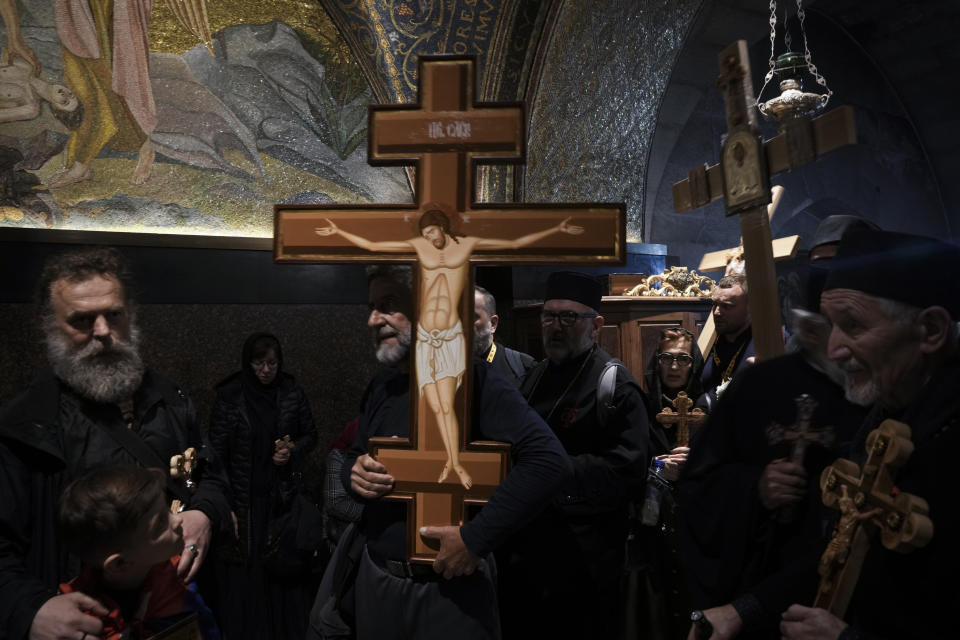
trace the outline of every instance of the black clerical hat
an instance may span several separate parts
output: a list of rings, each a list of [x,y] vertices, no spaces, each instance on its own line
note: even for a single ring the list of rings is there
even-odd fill
[[[836,257],[830,266],[824,289],[851,289],[918,307],[941,306],[947,309],[954,319],[960,319],[960,280],[956,277],[960,270],[960,247],[943,241],[927,237],[894,232],[865,229],[851,229],[842,237]]]
[[[815,232],[809,248],[811,251],[821,245],[839,242],[846,231],[856,228],[879,230],[878,226],[866,219],[855,215],[844,215],[831,215],[822,219]]]
[[[560,299],[572,300],[587,306],[599,312],[602,296],[602,285],[594,278],[585,274],[569,271],[552,272],[548,278],[545,300]]]

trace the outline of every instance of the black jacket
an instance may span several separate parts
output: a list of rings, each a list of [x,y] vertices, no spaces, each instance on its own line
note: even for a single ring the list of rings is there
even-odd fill
[[[252,462],[254,458],[255,436],[250,413],[247,409],[242,390],[241,375],[238,371],[216,386],[217,399],[211,416],[209,435],[211,443],[223,463],[230,482],[230,499],[238,520],[241,541],[245,542],[244,551],[249,550],[249,517]],[[282,372],[278,374],[277,395],[278,418],[275,432],[269,437],[270,442],[288,434],[295,443],[290,461],[278,470],[281,479],[289,477],[293,471],[297,470],[316,443],[317,435],[309,404],[303,390],[291,375]],[[272,455],[273,450],[256,455]]]
[[[59,382],[50,371],[45,373],[0,412],[0,639],[26,637],[36,612],[45,601],[57,594],[58,583],[73,578],[79,564],[66,554],[55,533],[53,518],[62,489],[78,474],[97,465],[139,464],[138,460],[109,435],[103,425],[124,424],[118,407],[101,405],[79,398]],[[210,519],[214,534],[225,532],[230,520],[225,477],[214,452],[206,446],[196,422],[194,405],[174,383],[149,370],[135,396],[134,429],[162,462],[192,446],[198,450],[202,468],[198,489],[189,502],[189,508],[202,510]]]

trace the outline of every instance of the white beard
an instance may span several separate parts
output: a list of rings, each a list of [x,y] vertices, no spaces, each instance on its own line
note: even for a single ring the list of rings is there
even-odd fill
[[[131,324],[129,343],[113,341],[108,344],[95,338],[83,347],[77,349],[55,328],[48,330],[45,337],[48,359],[56,375],[79,395],[99,403],[118,404],[131,398],[142,382],[145,369],[139,350],[139,329]]]
[[[408,356],[411,342],[411,329],[407,328],[406,330],[398,331],[388,326],[373,331],[376,339],[384,337],[396,336],[397,340],[397,344],[389,344],[384,341],[379,341],[377,345],[376,356],[377,360],[382,364],[390,366],[398,364]]]

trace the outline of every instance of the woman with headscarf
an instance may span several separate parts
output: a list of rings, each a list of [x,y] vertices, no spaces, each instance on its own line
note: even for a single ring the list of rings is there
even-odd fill
[[[677,455],[676,447],[676,429],[665,430],[655,418],[665,408],[673,408],[673,402],[682,390],[694,403],[702,396],[700,374],[705,363],[693,333],[677,326],[661,330],[658,342],[658,347],[651,359],[644,374],[644,378],[648,399],[649,420],[654,433],[655,448],[660,455],[668,454],[665,468],[675,481],[676,478],[669,461],[671,457]]]
[[[248,638],[301,638],[305,636],[308,615],[316,585],[315,578],[307,572],[299,576],[280,575],[267,555],[271,522],[290,500],[292,494],[301,489],[300,466],[316,442],[317,434],[305,393],[292,376],[282,370],[283,360],[281,346],[276,337],[268,333],[255,333],[247,338],[242,350],[241,369],[216,386],[217,399],[211,417],[210,440],[224,464],[230,479],[237,537],[233,548],[227,545],[218,562],[219,595],[215,611],[225,639]]]
[[[656,508],[647,513],[646,500],[634,525],[634,537],[639,569],[631,578],[638,582],[633,600],[636,605],[637,627],[648,630],[652,640],[686,637],[689,626],[689,601],[678,554],[678,541],[675,529],[677,510],[673,484],[678,478],[689,450],[687,446],[677,446],[677,429],[665,429],[655,418],[665,408],[673,408],[673,402],[681,391],[696,402],[702,395],[700,376],[704,362],[694,335],[681,327],[670,327],[660,333],[657,350],[651,358],[644,375],[655,462],[663,461],[662,475],[648,475],[648,485],[656,486]]]

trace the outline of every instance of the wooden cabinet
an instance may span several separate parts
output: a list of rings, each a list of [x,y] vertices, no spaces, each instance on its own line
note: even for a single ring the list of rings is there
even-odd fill
[[[642,383],[644,370],[651,356],[655,353],[660,332],[665,328],[679,326],[698,335],[712,307],[712,301],[708,298],[687,298],[604,296],[600,310],[605,322],[598,340],[602,348],[613,356],[619,358],[633,373],[637,380]],[[535,304],[514,308],[514,314],[517,343],[516,348],[541,360],[543,353],[539,316],[542,304]]]

